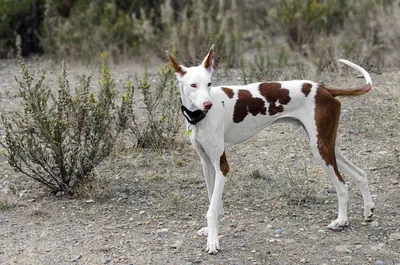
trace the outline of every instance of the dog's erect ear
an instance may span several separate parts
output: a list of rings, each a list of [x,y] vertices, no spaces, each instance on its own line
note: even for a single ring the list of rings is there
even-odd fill
[[[209,72],[211,72],[213,71],[214,61],[213,56],[214,58],[214,44],[213,44],[210,49],[207,55],[203,61],[202,64]]]
[[[168,53],[169,59],[172,65],[176,72],[177,73],[181,75],[182,76],[183,76],[187,73],[186,72],[183,67],[179,64],[178,60],[166,50],[167,55]]]

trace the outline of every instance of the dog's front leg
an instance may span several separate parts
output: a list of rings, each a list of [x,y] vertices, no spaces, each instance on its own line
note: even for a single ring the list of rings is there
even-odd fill
[[[215,167],[219,164],[219,160],[217,163],[213,163],[216,172],[214,188],[209,207],[207,214],[208,235],[207,246],[207,250],[209,254],[217,253],[219,249],[218,226],[218,219],[219,207],[222,203],[222,195],[225,183],[225,177],[219,167]]]
[[[201,160],[202,165],[203,169],[203,172],[206,182],[208,193],[209,202],[211,203],[211,201],[214,189],[215,179],[216,174],[214,166],[211,161],[208,155],[202,146],[196,140],[192,139],[192,145],[193,145]],[[200,235],[208,236],[208,227],[206,226],[207,227],[203,227],[197,232],[199,236]],[[222,204],[222,200],[220,200],[218,211],[219,217],[223,216],[224,211],[223,208]]]
[[[202,146],[196,140],[192,140],[192,145],[193,145],[201,160],[202,165],[203,169],[203,173],[205,178],[208,192],[209,201],[211,201],[211,199],[213,192],[215,180],[215,170],[213,165],[208,155]]]

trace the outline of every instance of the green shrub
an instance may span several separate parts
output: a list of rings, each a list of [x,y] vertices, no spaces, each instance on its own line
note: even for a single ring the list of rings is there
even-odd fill
[[[126,124],[120,117],[124,115],[130,100],[132,86],[129,87],[122,103],[122,107],[116,107],[115,83],[105,61],[102,67],[102,77],[98,97],[90,89],[90,77],[83,76],[74,94],[71,93],[67,76],[66,63],[62,64],[62,72],[58,79],[58,89],[56,94],[45,82],[47,76],[44,71],[37,81],[24,63],[21,64],[22,76],[16,79],[19,86],[19,95],[22,106],[22,111],[16,112],[10,116],[3,115],[2,118],[6,133],[5,140],[1,142],[3,153],[12,167],[16,170],[48,187],[55,193],[59,191],[74,195],[77,186],[85,182],[93,169],[110,154],[119,133],[125,128]]]
[[[135,139],[136,147],[145,148],[164,148],[175,142],[181,127],[181,118],[179,93],[177,89],[175,78],[175,73],[171,65],[169,64],[160,67],[154,81],[150,82],[150,78],[147,70],[142,78],[137,78],[138,88],[142,95],[144,107],[136,110],[132,108],[133,104],[131,102],[125,106],[130,109],[125,110],[128,116],[123,120],[129,124],[128,127],[132,133]],[[132,94],[126,98],[133,100]],[[134,97],[137,99],[140,97]]]

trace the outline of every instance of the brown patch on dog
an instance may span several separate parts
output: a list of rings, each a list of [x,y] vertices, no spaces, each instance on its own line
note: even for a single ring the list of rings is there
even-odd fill
[[[234,94],[233,90],[229,88],[223,87],[222,88],[223,92],[231,99],[233,98]]]
[[[311,91],[312,85],[308,83],[304,83],[302,86],[301,92],[302,91],[305,95],[305,97],[307,97]]]
[[[325,162],[327,166],[332,166],[338,179],[343,183],[346,183],[338,170],[335,155],[335,145],[339,121],[340,113],[340,109],[341,105],[339,101],[332,96],[328,91],[321,87],[318,87],[315,97],[315,118],[317,130],[317,143],[320,155]]]
[[[279,83],[274,82],[271,82],[267,83],[262,83],[259,85],[259,89],[260,93],[267,101],[269,103],[268,112],[271,116],[283,111],[284,109],[283,105],[287,105],[290,101],[291,99],[289,95],[289,90],[284,88],[281,88],[281,84]],[[277,106],[275,105],[277,101],[281,105]]]
[[[264,100],[260,98],[254,98],[251,93],[247,90],[239,90],[238,95],[238,99],[236,102],[234,109],[233,118],[234,123],[238,123],[244,120],[248,113],[251,113],[254,117],[258,114],[266,115],[266,109]]]
[[[229,167],[226,157],[225,152],[223,152],[220,158],[220,169],[224,176],[226,176],[229,171]]]
[[[208,68],[212,67],[213,62],[214,52],[212,48],[209,52],[204,64],[204,66],[206,69],[210,69]]]
[[[167,53],[168,55],[171,63],[176,72],[180,74],[182,76],[184,76],[186,73],[185,69],[184,71],[183,69],[180,65],[177,59],[168,52]]]

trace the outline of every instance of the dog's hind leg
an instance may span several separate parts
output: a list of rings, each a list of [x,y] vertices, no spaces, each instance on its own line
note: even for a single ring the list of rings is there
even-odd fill
[[[340,169],[341,169],[356,181],[363,198],[364,206],[364,217],[366,221],[371,221],[372,219],[374,208],[374,204],[372,200],[368,183],[367,174],[361,169],[356,166],[347,159],[346,159],[338,148],[336,148],[335,151],[338,165]]]
[[[340,102],[329,94],[325,89],[318,88],[315,98],[314,119],[312,119],[308,116],[302,120],[304,126],[308,134],[313,155],[323,168],[331,180],[336,190],[338,198],[338,218],[329,224],[328,227],[334,230],[343,229],[343,227],[348,226],[347,208],[348,196],[348,187],[338,169],[335,154],[335,147],[336,137],[340,113]],[[308,111],[312,113],[312,109]]]

